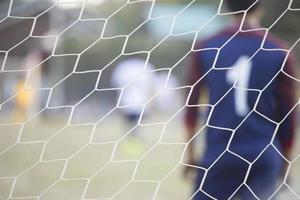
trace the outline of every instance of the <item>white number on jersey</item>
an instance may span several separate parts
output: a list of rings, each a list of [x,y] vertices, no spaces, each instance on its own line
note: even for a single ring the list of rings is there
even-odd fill
[[[238,116],[246,116],[249,111],[249,107],[247,103],[247,91],[244,89],[248,89],[251,70],[252,62],[248,56],[241,56],[231,68],[227,71],[226,75],[226,79],[229,84],[235,84],[236,87],[241,89],[235,90],[234,96],[235,104],[235,110]]]

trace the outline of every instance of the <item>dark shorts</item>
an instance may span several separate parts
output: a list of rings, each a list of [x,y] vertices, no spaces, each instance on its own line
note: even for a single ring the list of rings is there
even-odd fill
[[[132,123],[137,123],[140,117],[140,113],[127,113],[125,114],[124,114],[127,121],[129,123],[134,124]]]
[[[276,191],[276,184],[282,168],[282,159],[273,147],[269,147],[251,166],[249,175],[247,175],[249,164],[235,155],[227,152],[220,157],[213,165],[205,166],[206,164],[202,164],[202,166],[209,170],[199,170],[197,178],[195,182],[194,200],[210,200],[209,195],[219,200],[228,199],[231,197],[238,197],[244,200],[249,200],[256,199],[252,192],[260,199],[267,199]],[[205,155],[203,161],[205,162],[206,157],[210,155]]]

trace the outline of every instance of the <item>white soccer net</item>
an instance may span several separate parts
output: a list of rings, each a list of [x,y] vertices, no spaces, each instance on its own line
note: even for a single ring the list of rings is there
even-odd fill
[[[1,84],[0,125],[0,199],[64,199],[100,199],[193,199],[192,185],[182,179],[182,167],[186,166],[185,151],[191,141],[186,142],[184,138],[183,115],[187,106],[188,93],[194,86],[176,82],[176,76],[184,74],[190,53],[195,52],[195,44],[197,40],[217,31],[215,27],[222,27],[226,22],[225,18],[234,13],[226,13],[223,9],[223,0],[216,1],[213,7],[196,0],[186,1],[171,8],[170,4],[162,4],[157,0],[59,0],[54,1],[15,0],[1,1],[0,18],[0,80]],[[288,172],[290,180],[286,177],[270,199],[278,195],[283,199],[300,199],[299,169],[300,165],[300,150],[296,147],[291,160],[284,159],[289,163]],[[144,66],[131,74],[129,80],[120,80],[129,75],[122,71],[111,80],[112,73],[120,62],[127,59]],[[294,1],[290,0],[286,8],[264,29],[266,35],[277,25],[279,21],[291,12],[297,12],[300,8],[294,8]],[[234,134],[236,130],[232,130],[211,126],[208,121],[202,124],[194,138],[200,137],[197,142],[203,148],[203,133],[206,128],[214,128],[228,130]],[[128,123],[122,116],[131,110],[141,112],[136,123]],[[296,38],[288,49],[279,49],[289,54],[297,48],[300,39]],[[253,164],[227,148],[223,153],[228,152],[245,161],[251,168]],[[132,97],[129,91],[141,87],[139,95]],[[217,106],[199,102],[199,108],[213,108]],[[276,125],[280,125],[253,109],[250,113],[255,112]],[[199,16],[200,23],[189,21],[192,17]],[[126,103],[125,98],[129,95],[135,104]],[[165,56],[165,52],[170,50],[174,55]],[[289,77],[300,83],[299,77]],[[272,51],[261,46],[258,50]],[[215,50],[219,53],[226,44]],[[144,14],[136,17],[136,12]],[[240,88],[235,83],[232,88]],[[250,188],[245,182],[242,186]],[[260,94],[265,90],[256,90]],[[293,109],[299,109],[299,103]],[[209,169],[201,169],[208,172],[213,165]],[[267,147],[274,146],[271,142]],[[213,199],[217,199],[208,194]]]

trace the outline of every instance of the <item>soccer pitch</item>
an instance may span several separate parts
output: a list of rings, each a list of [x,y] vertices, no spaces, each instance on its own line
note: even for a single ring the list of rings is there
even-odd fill
[[[164,128],[162,124],[156,123],[141,126],[136,130],[143,140],[144,145],[139,154],[130,155],[123,149],[127,142],[129,131],[118,114],[105,118],[96,128],[92,124],[88,124],[67,126],[63,123],[59,122],[40,120],[29,121],[23,128],[22,133],[18,137],[21,126],[17,125],[1,125],[0,138],[0,191],[0,199],[24,199],[28,200],[39,199],[59,200],[94,199],[120,199],[129,200],[148,199],[167,200],[172,199],[177,200],[190,199],[192,183],[182,178],[182,166],[180,162],[183,152],[184,145],[183,130],[181,116],[176,117]],[[291,172],[291,187],[295,193],[300,194],[299,172],[300,162],[298,161],[293,166]],[[280,199],[297,199],[289,190],[285,189],[280,194]],[[298,137],[297,147],[294,154],[299,155],[300,150],[299,146],[300,142]],[[203,136],[199,138],[200,150],[203,146]]]

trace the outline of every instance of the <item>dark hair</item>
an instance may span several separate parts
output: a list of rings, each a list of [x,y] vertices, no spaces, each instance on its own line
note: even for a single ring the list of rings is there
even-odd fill
[[[254,3],[258,0],[225,0],[226,3],[228,8],[231,12],[234,12],[246,10],[250,7],[252,8],[248,11],[251,12],[253,11],[258,7],[259,3],[260,2]],[[255,4],[255,5],[252,4],[256,3]]]

